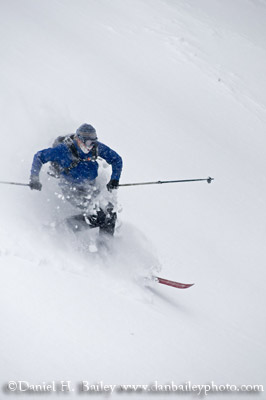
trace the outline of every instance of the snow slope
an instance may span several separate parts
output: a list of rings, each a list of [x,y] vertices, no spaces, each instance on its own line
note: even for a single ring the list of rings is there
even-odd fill
[[[112,384],[185,383],[203,384],[212,381],[218,384],[265,384],[265,288],[265,129],[266,82],[265,77],[266,2],[262,0],[177,0],[46,0],[12,0],[0,3],[1,99],[0,129],[2,141],[1,180],[27,182],[34,152],[50,145],[57,135],[72,132],[84,121],[95,126],[102,141],[123,155],[124,167],[121,182],[214,177],[213,184],[199,183],[175,184],[119,189],[118,200],[123,209],[119,217],[121,225],[109,252],[89,253],[87,247],[89,239],[84,235],[77,237],[53,229],[53,223],[71,212],[56,195],[56,182],[48,181],[45,169],[42,173],[43,190],[40,194],[21,187],[1,185],[0,261],[1,265],[1,385],[10,380],[26,380],[34,384],[56,380],[72,380],[73,387],[82,380]],[[161,268],[160,276],[184,282],[196,282],[193,288],[183,291],[157,285],[145,286],[143,277]],[[127,398],[127,394],[113,393],[112,398]],[[234,394],[220,394],[228,399],[236,398]],[[40,394],[28,394],[24,397],[40,398]],[[149,398],[149,393],[130,395]],[[81,397],[77,390],[68,397]],[[166,395],[156,394],[158,400]]]

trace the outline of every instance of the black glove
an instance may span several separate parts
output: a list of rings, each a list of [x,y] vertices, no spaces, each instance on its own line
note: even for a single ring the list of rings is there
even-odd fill
[[[119,185],[119,180],[115,179],[111,179],[107,185],[106,184],[108,191],[111,191],[113,189],[117,189]]]
[[[42,187],[42,185],[39,180],[39,178],[33,177],[35,178],[30,178],[30,180],[29,185],[31,190],[37,190],[41,191]]]

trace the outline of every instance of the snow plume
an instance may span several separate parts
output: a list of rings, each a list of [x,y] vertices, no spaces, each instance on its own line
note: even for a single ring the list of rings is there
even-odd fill
[[[106,185],[110,173],[104,164],[100,161],[99,175],[94,184],[99,193],[91,205],[92,210],[106,207],[111,202],[114,206],[114,211],[118,212],[118,217],[116,233],[114,238],[103,237],[100,241],[98,228],[74,232],[67,226],[66,222],[68,217],[79,214],[79,211],[66,200],[58,185],[58,180],[47,175],[48,165],[43,168],[41,177],[43,184],[43,189],[41,193],[34,192],[28,203],[21,201],[16,210],[16,236],[10,223],[2,232],[2,238],[7,237],[9,241],[1,240],[4,245],[0,253],[7,255],[14,254],[19,258],[33,260],[37,264],[45,265],[47,269],[51,265],[56,268],[91,277],[101,285],[101,280],[106,285],[114,285],[119,292],[131,292],[127,285],[139,285],[144,288],[146,280],[150,278],[154,271],[158,270],[160,265],[155,249],[145,235],[134,225],[122,222],[122,208],[117,199],[117,191],[107,192]],[[27,198],[32,193],[26,193]],[[30,212],[27,210],[30,203]]]

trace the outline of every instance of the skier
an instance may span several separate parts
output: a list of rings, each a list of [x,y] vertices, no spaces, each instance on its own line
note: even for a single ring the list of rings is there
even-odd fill
[[[65,198],[75,207],[80,210],[79,214],[71,217],[67,219],[68,226],[75,230],[80,230],[91,227],[99,227],[99,232],[106,234],[113,235],[117,216],[114,210],[114,205],[109,201],[104,208],[94,205],[97,203],[96,199],[99,198],[100,192],[95,185],[95,180],[98,175],[98,168],[97,157],[100,157],[107,161],[112,167],[112,172],[110,180],[107,186],[108,192],[118,188],[122,167],[122,158],[113,150],[98,140],[95,128],[91,125],[84,123],[77,129],[75,134],[57,138],[53,147],[37,152],[34,157],[32,165],[29,185],[32,190],[42,190],[42,185],[39,179],[39,174],[44,163],[51,162],[52,175],[59,178],[59,184]]]

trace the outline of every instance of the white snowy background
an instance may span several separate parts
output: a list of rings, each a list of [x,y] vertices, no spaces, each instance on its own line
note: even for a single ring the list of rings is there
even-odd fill
[[[78,237],[52,229],[53,222],[67,214],[64,205],[56,195],[56,182],[47,179],[46,167],[42,173],[43,192],[30,191],[27,187],[0,185],[1,332],[0,336],[1,386],[10,380],[26,380],[33,384],[58,380],[71,380],[73,384],[82,380],[112,384],[186,383],[203,384],[213,381],[217,384],[265,384],[266,361],[265,286],[266,188],[265,133],[266,77],[266,0],[0,0],[0,51],[1,63],[0,88],[1,180],[27,182],[33,157],[36,151],[49,147],[57,135],[73,132],[85,121],[96,127],[100,140],[118,152],[125,162],[120,183],[156,180],[203,178],[212,176],[216,179],[209,185],[205,182],[122,188],[117,193],[123,210],[119,215],[119,228],[110,252],[92,254],[86,250],[86,236]],[[196,284],[191,289],[180,290],[157,284],[146,287],[143,279],[157,268],[161,268],[159,275],[169,279]],[[170,395],[114,394],[112,398],[150,398],[164,399]],[[26,398],[54,398],[49,395],[27,394]],[[236,394],[219,394],[226,399],[236,399]],[[256,395],[248,394],[248,398],[265,398],[265,394]],[[16,395],[2,393],[1,398],[12,398]],[[73,392],[67,397],[80,398],[80,394]],[[195,394],[185,394],[185,398],[195,398]]]

